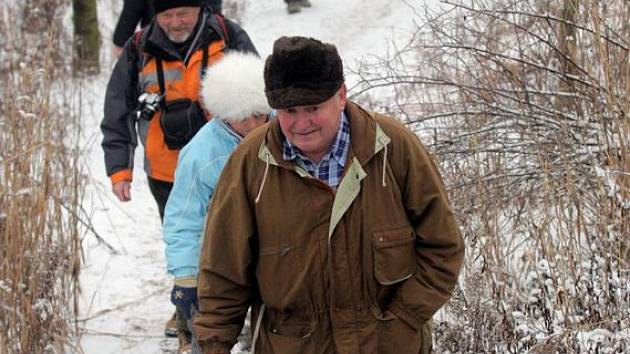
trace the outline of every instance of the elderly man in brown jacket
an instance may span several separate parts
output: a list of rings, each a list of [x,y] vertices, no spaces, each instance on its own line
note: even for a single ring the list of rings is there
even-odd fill
[[[273,53],[267,58],[264,75],[268,102],[277,112],[278,119],[251,133],[236,150],[225,167],[214,195],[207,222],[201,258],[198,290],[200,313],[195,319],[195,330],[203,353],[228,353],[237,340],[250,305],[252,309],[253,353],[346,353],[405,354],[431,352],[431,318],[450,296],[457,279],[464,254],[463,240],[454,219],[441,178],[435,164],[417,137],[394,119],[368,111],[347,100],[341,60],[335,47],[310,38],[282,37],[274,43]]]

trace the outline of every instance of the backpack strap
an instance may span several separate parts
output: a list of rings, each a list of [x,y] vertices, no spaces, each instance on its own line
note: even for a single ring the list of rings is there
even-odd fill
[[[225,39],[226,48],[228,46],[229,36],[228,30],[225,24],[225,21],[223,15],[217,13],[213,13],[223,32]],[[202,64],[201,71],[202,79],[205,72],[206,67],[207,69],[209,58],[209,44],[203,44]]]
[[[202,78],[208,65],[209,55],[209,45],[204,45],[203,49],[202,58],[202,63],[201,72]]]
[[[144,28],[142,28],[142,29],[134,33],[132,42],[133,42],[135,50],[136,49],[137,49],[140,42],[141,37],[144,32]]]
[[[223,15],[214,13],[214,15],[222,29],[224,34],[226,47],[228,46],[229,40],[229,32],[225,23],[225,19]]]
[[[142,69],[143,53],[140,51],[139,46],[144,29],[144,28],[139,31],[134,33],[134,34],[130,39],[131,44],[129,49],[127,52],[128,57],[127,61],[128,69],[131,81],[131,87],[137,88],[138,82],[138,76]],[[140,94],[136,92],[135,95]],[[134,101],[137,97],[134,97]]]

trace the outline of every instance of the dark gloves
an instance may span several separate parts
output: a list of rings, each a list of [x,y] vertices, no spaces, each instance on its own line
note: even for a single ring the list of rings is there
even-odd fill
[[[191,319],[192,315],[193,307],[197,310],[199,306],[198,303],[196,281],[192,282],[176,279],[175,284],[172,290],[170,299],[172,303],[180,309],[188,320]]]

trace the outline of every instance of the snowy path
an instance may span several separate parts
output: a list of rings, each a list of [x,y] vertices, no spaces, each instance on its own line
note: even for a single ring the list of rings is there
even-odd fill
[[[84,327],[80,343],[84,352],[90,354],[123,353],[149,353],[176,352],[177,340],[163,337],[163,324],[173,309],[168,300],[172,280],[164,271],[164,255],[157,209],[149,191],[142,168],[142,149],[137,149],[131,203],[118,203],[109,190],[109,182],[105,175],[98,127],[101,117],[103,96],[111,64],[109,53],[104,53],[103,73],[84,87],[82,93],[86,153],[85,164],[89,171],[89,179],[84,206],[92,216],[92,221],[97,232],[115,251],[97,243],[94,236],[87,233],[83,240],[84,264],[81,275],[80,325]],[[385,52],[386,42],[395,31],[399,36],[406,28],[410,28],[413,14],[402,0],[312,0],[314,6],[297,15],[287,16],[283,0],[261,1],[250,0],[242,22],[263,58],[271,52],[273,41],[281,35],[305,35],[333,43],[337,46],[347,68],[352,66],[363,55],[381,54]],[[120,2],[112,11],[112,0],[99,0],[99,14],[104,42],[108,44]],[[350,86],[353,78],[347,76]],[[110,51],[106,45],[103,51]]]

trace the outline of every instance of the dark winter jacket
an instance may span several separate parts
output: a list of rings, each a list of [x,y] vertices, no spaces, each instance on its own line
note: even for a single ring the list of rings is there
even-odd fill
[[[135,118],[130,114],[137,108],[137,99],[142,92],[160,93],[156,71],[156,57],[163,63],[166,92],[165,101],[184,98],[196,101],[199,93],[203,48],[208,47],[209,65],[220,59],[226,50],[236,50],[256,53],[254,46],[246,32],[234,22],[225,19],[226,35],[217,17],[205,10],[200,16],[201,24],[196,32],[187,58],[183,58],[174,43],[169,40],[154,20],[143,32],[137,44],[133,38],[128,40],[120,57],[114,68],[107,87],[104,109],[104,118],[101,124],[101,129],[104,135],[102,143],[105,154],[106,171],[113,183],[125,180],[131,181],[134,151],[137,144],[136,133],[145,147],[145,170],[149,176],[157,180],[168,182],[173,181],[179,150],[169,150],[164,142],[162,129],[159,122],[160,112],[156,113],[150,121],[140,119],[135,125]]]
[[[143,28],[148,25],[154,16],[154,12],[151,0],[124,0],[124,4],[113,34],[113,42],[117,47],[122,47],[125,43],[134,33],[139,22],[140,22],[140,27]],[[205,0],[217,12],[221,12],[222,0]]]
[[[117,47],[122,47],[129,38],[133,35],[139,22],[142,28],[149,24],[154,15],[154,12],[150,0],[124,0],[124,5],[113,34],[113,42]]]
[[[428,353],[431,347],[430,318],[449,298],[457,280],[464,254],[464,243],[456,223],[437,167],[417,137],[392,118],[367,112],[350,101],[345,110],[351,129],[351,146],[343,178],[336,192],[324,183],[282,158],[282,134],[277,120],[247,136],[232,155],[220,177],[208,216],[200,261],[198,290],[200,313],[195,319],[195,331],[204,353],[228,352],[237,339],[249,306],[253,306],[252,326],[259,329],[255,353],[346,354],[409,354]]]

